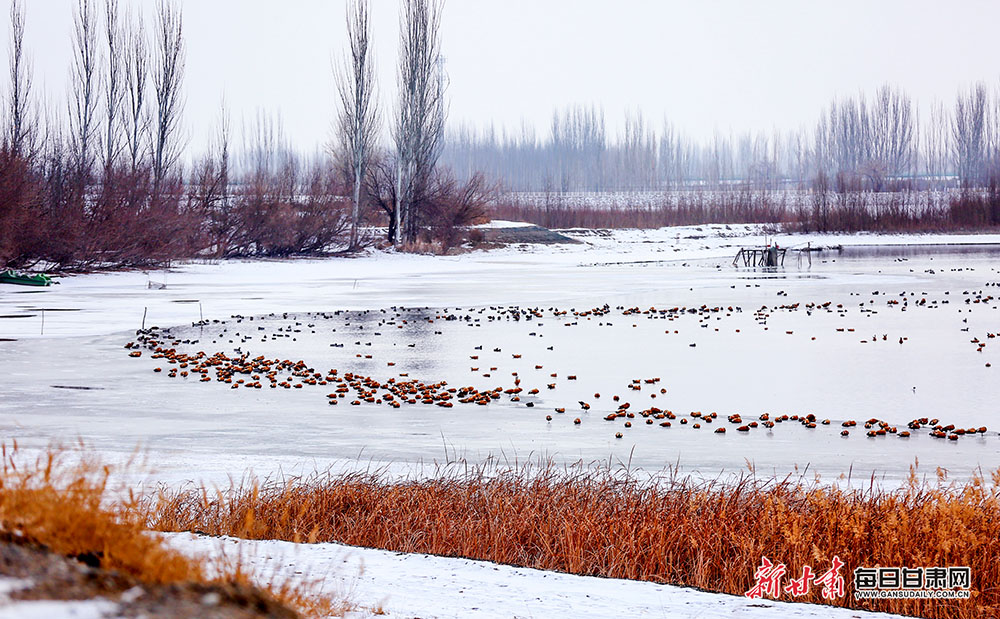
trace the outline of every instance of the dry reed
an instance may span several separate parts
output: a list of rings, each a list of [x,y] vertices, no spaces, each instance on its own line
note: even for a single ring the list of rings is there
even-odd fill
[[[257,539],[280,539],[306,542],[329,541],[399,551],[463,557],[571,573],[663,582],[740,595],[753,586],[753,572],[763,556],[787,564],[789,577],[795,577],[807,563],[819,574],[837,554],[846,564],[847,595],[833,604],[931,617],[994,617],[1000,615],[1000,567],[995,560],[1000,552],[1000,472],[994,474],[991,485],[978,477],[963,485],[920,483],[912,473],[908,484],[897,490],[878,489],[873,483],[865,491],[746,477],[734,482],[697,482],[674,478],[651,483],[606,467],[532,470],[524,467],[497,471],[482,468],[409,481],[389,480],[378,474],[319,475],[288,481],[248,482],[227,491],[178,490],[149,499],[146,508],[150,526],[162,530],[192,530]],[[852,600],[851,571],[857,566],[970,566],[973,592],[971,600]],[[796,601],[827,603],[816,588]]]
[[[69,463],[68,452],[52,449],[37,459],[24,456],[14,442],[11,450],[5,443],[0,449],[3,461],[0,467],[0,535],[6,541],[38,546],[60,555],[76,558],[89,565],[117,572],[146,585],[218,585],[221,591],[241,591],[250,594],[268,607],[294,616],[296,611],[309,616],[323,616],[349,608],[346,602],[335,602],[315,594],[308,583],[280,582],[263,589],[255,586],[238,561],[224,560],[217,563],[204,558],[193,558],[169,548],[155,535],[150,535],[137,499],[130,491],[125,499],[108,488],[111,467],[101,465],[95,457],[85,455],[79,462]]]

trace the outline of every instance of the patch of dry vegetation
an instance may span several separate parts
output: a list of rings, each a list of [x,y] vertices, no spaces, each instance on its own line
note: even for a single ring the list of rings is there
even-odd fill
[[[522,200],[510,195],[494,201],[489,213],[490,218],[526,222],[551,229],[654,228],[711,224],[780,224],[786,231],[852,233],[863,231],[888,233],[966,232],[995,230],[1000,224],[1000,184],[994,182],[988,189],[953,193],[922,191],[870,192],[854,187],[836,189],[817,187],[808,193],[743,189],[737,188],[715,191],[665,192],[659,197],[634,204],[604,205],[572,196],[565,198],[554,192],[545,204]]]
[[[663,582],[741,595],[753,585],[753,572],[763,556],[788,565],[789,577],[795,577],[807,563],[817,572],[828,568],[835,554],[843,560],[847,595],[834,604],[930,617],[994,617],[1000,615],[1000,567],[995,560],[1000,553],[1000,472],[994,474],[991,485],[979,477],[963,485],[919,482],[914,472],[908,485],[897,490],[877,489],[856,490],[747,477],[736,483],[701,482],[672,478],[650,483],[627,473],[592,468],[548,469],[473,470],[410,481],[388,480],[377,474],[320,475],[289,481],[246,483],[223,493],[192,489],[163,493],[145,505],[150,526],[164,531],[191,530],[256,539],[278,539],[307,542],[330,541],[389,550],[464,557],[570,573]],[[972,574],[972,600],[918,600],[853,601],[850,572],[857,566],[970,566]],[[825,603],[817,587],[799,601]]]
[[[3,463],[0,469],[0,541],[79,560],[83,564],[101,572],[90,580],[94,585],[89,595],[119,594],[137,584],[146,587],[151,594],[176,598],[212,593],[227,605],[241,608],[252,614],[294,617],[301,613],[318,616],[345,610],[346,606],[313,595],[306,584],[282,583],[263,590],[255,586],[237,561],[215,566],[205,559],[192,558],[169,548],[147,529],[138,501],[131,493],[124,500],[108,489],[111,469],[87,458],[69,465],[64,452],[51,451],[36,461],[20,456],[15,442],[13,449],[2,446]],[[35,593],[29,592],[25,597],[54,594],[52,583],[38,582]],[[86,586],[75,581],[71,599],[87,596]],[[60,576],[66,584],[75,579],[62,572]]]

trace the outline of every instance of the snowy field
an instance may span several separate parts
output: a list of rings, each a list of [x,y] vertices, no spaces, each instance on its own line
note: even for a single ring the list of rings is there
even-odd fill
[[[260,477],[368,467],[406,476],[430,475],[444,461],[517,462],[545,458],[560,464],[601,462],[656,473],[669,469],[710,478],[754,471],[757,476],[818,475],[821,483],[898,485],[919,458],[918,473],[934,478],[939,466],[955,481],[1000,464],[996,333],[1000,332],[1000,235],[770,235],[758,226],[711,226],[641,231],[566,231],[580,245],[522,246],[444,257],[379,253],[351,259],[186,263],[166,271],[99,274],[68,278],[48,290],[0,286],[1,432],[29,449],[79,439],[114,462],[141,451],[148,466],[143,482],[224,484],[251,471]],[[547,574],[458,560],[410,556],[321,545],[297,548],[275,542],[244,545],[246,556],[263,566],[307,572],[347,555],[334,569],[338,587],[353,578],[358,603],[374,607],[384,599],[393,616],[606,616],[610,608],[641,616],[830,616],[829,609],[805,606],[788,615],[778,602],[754,607],[749,601],[649,584]],[[507,393],[486,406],[350,405],[354,392],[329,407],[326,387],[256,389],[170,376],[148,349],[134,359],[125,348],[143,323],[180,352],[301,360],[321,374],[336,369],[383,381],[412,379],[484,390],[522,388],[516,401]],[[790,248],[843,246],[842,251],[788,252],[784,266],[770,271],[732,267],[737,247],[761,245],[767,238]],[[866,437],[863,421],[875,417],[904,432],[909,421],[923,417],[969,429],[988,428],[953,441],[930,437],[926,426],[909,436]],[[831,424],[808,428],[792,420],[739,433],[725,418],[738,412],[744,421],[811,414]],[[605,420],[624,401],[636,412],[654,407],[677,415],[670,428],[637,417]],[[210,550],[211,540],[193,540],[191,550]],[[713,411],[718,417],[698,430],[692,426]],[[478,583],[464,590],[454,574]],[[405,587],[385,583],[405,573]],[[843,421],[859,422],[842,437]]]

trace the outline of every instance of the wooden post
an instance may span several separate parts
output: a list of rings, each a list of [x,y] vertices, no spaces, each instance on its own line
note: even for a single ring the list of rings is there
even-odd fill
[[[148,308],[144,306],[144,311],[142,321],[141,330],[145,330],[145,321],[147,313]]]

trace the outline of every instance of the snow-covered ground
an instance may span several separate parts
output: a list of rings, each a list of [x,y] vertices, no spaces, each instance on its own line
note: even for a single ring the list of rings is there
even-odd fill
[[[848,619],[893,619],[896,615],[710,593],[692,589],[647,582],[579,576],[463,559],[399,553],[330,543],[310,544],[218,538],[179,533],[162,535],[169,546],[189,555],[207,557],[210,565],[240,563],[259,585],[297,583],[307,580],[309,592],[349,603],[354,609],[346,616],[356,618],[380,616],[398,619],[416,617],[425,619],[565,617],[574,619],[624,617],[726,619],[734,618],[761,619],[770,617]],[[11,600],[9,594],[31,585],[31,581],[0,577],[0,619],[109,618],[121,616],[118,604],[105,598],[81,601]]]
[[[12,600],[9,595],[32,585],[31,580],[11,578],[0,576],[0,619],[50,619],[61,618],[84,619],[98,619],[116,616],[117,604],[105,599],[65,601],[51,600]]]
[[[529,227],[532,225],[525,222],[501,220],[496,219],[482,224],[474,225],[473,228],[484,229],[503,229]]]
[[[259,582],[294,580],[298,574],[322,581],[318,592],[337,598],[348,598],[357,608],[356,617],[371,616],[374,609],[391,618],[536,618],[563,617],[575,619],[621,617],[728,619],[734,618],[761,619],[772,617],[842,619],[889,619],[898,615],[709,593],[698,590],[646,582],[571,575],[462,559],[399,553],[327,543],[298,545],[280,541],[243,541],[231,538],[213,538],[182,533],[166,536],[170,545],[184,552],[217,558],[240,558]]]
[[[509,247],[445,257],[376,253],[351,259],[182,263],[167,271],[98,274],[67,278],[49,290],[0,286],[0,433],[31,449],[79,438],[113,462],[128,460],[138,447],[145,455],[149,481],[227,483],[230,478],[372,468],[410,476],[432,475],[438,462],[457,459],[510,462],[549,456],[559,462],[625,462],[650,472],[672,466],[707,477],[755,468],[757,476],[819,473],[823,480],[901,481],[916,458],[931,477],[939,466],[959,480],[1000,463],[995,404],[1000,397],[1000,359],[986,333],[1000,332],[995,286],[1000,280],[1000,235],[776,235],[761,226],[706,225],[643,231],[564,230],[581,244]],[[666,616],[772,616],[783,605],[751,606],[747,601],[655,585],[555,575],[449,559],[422,558],[359,550],[353,555],[374,566],[355,580],[360,602],[375,606],[391,591],[387,606],[395,616],[466,616],[473,607],[500,616],[576,616],[590,607],[575,591],[596,596],[593,608],[621,608],[635,598],[635,612]],[[328,407],[322,390],[235,390],[153,374],[149,356],[131,360],[124,349],[146,317],[145,326],[170,327],[182,350],[236,351],[307,360],[309,364],[387,378],[401,374],[458,385],[513,386],[512,371],[540,393],[519,403],[499,400],[488,407],[409,407],[398,413],[373,405]],[[638,406],[744,415],[812,413],[833,423],[810,430],[790,423],[744,435],[638,423],[617,440],[618,422],[605,422],[612,394],[630,395]],[[952,442],[926,436],[867,438],[860,428],[840,437],[841,420],[877,417],[901,426],[921,414],[965,427],[987,425],[991,431]],[[771,271],[737,268],[731,264],[738,247],[763,245],[768,240],[789,248],[843,246],[845,251],[789,252],[784,267]],[[324,544],[293,551],[277,542],[246,550],[254,561],[298,551],[292,565],[327,566],[339,548]],[[681,314],[672,321],[622,312],[622,308],[702,307],[736,308],[708,315]],[[635,393],[626,390],[632,379],[660,376],[666,393]],[[543,319],[513,322],[498,312],[507,306],[537,307]],[[461,587],[466,575],[485,581],[479,594]],[[408,590],[388,583],[414,566]],[[572,313],[606,305],[607,316],[574,317]],[[519,598],[512,592],[528,581],[543,583]],[[397,311],[420,316],[405,325],[394,322]],[[826,608],[797,607],[801,613],[831,616]],[[357,559],[341,573],[357,573]],[[972,338],[990,344],[978,352]],[[551,307],[571,312],[554,317]]]

